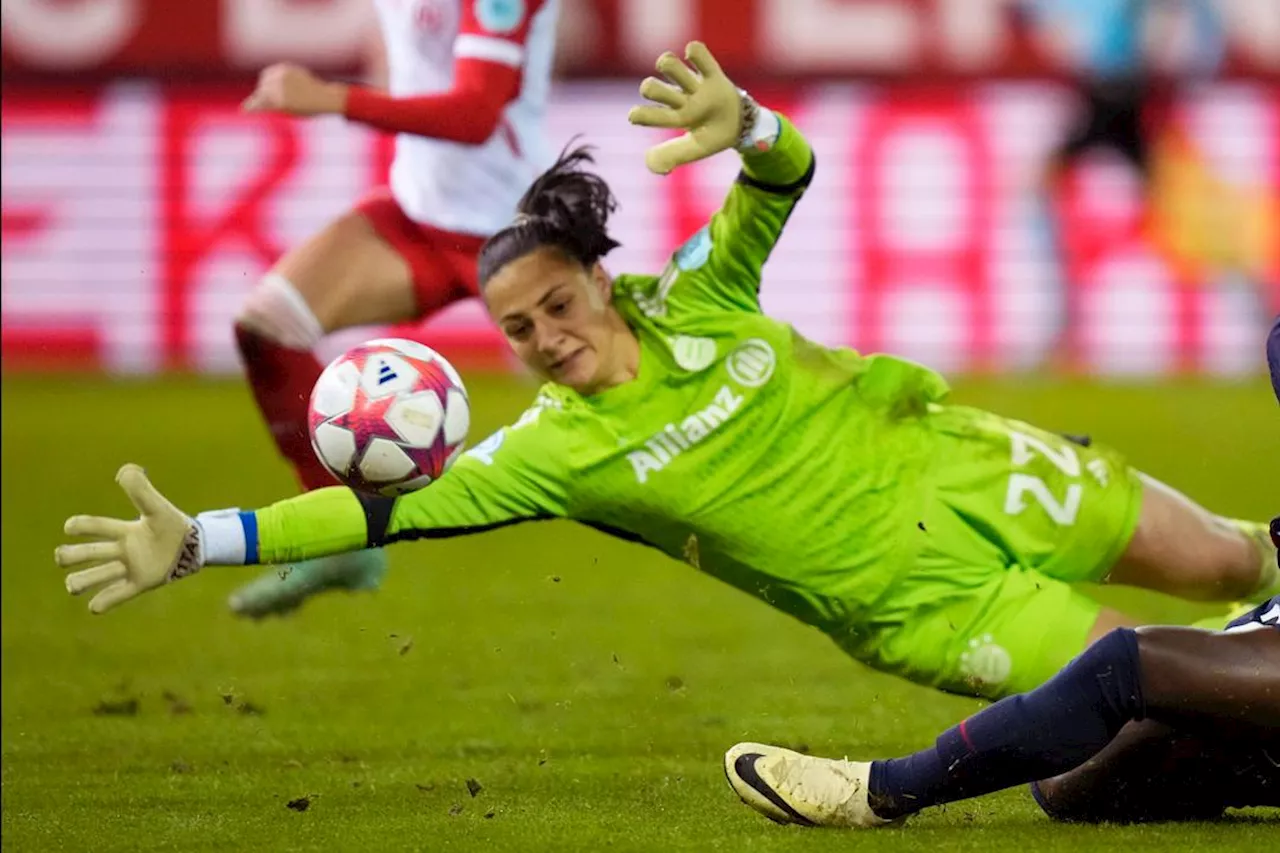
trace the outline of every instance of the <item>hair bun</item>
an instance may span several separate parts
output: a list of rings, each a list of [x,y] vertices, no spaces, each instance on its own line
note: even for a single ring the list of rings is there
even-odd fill
[[[522,212],[554,220],[574,220],[587,213],[602,224],[618,205],[606,183],[597,175],[587,170],[586,166],[595,163],[591,146],[583,145],[572,147],[575,137],[561,153],[553,165],[537,178],[520,200],[518,207]]]
[[[617,207],[617,202],[607,184],[602,178],[586,168],[595,162],[590,147],[583,145],[573,147],[576,137],[562,150],[554,164],[537,178],[520,199],[512,226],[490,238],[481,254],[480,279],[482,283],[504,264],[538,246],[559,246],[585,266],[591,266],[619,244],[607,234],[608,217]]]
[[[553,227],[564,228],[571,228],[575,218],[575,212],[572,206],[573,202],[561,197],[561,192],[555,188],[532,200],[530,215],[534,220],[542,221]]]

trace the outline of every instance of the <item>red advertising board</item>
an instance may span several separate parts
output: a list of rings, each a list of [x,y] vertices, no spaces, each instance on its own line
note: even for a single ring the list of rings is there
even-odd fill
[[[1071,94],[1065,87],[1045,82],[1004,82],[947,88],[841,84],[789,87],[768,93],[810,136],[818,156],[818,175],[765,270],[764,307],[822,342],[906,354],[948,371],[1022,370],[1062,366],[1105,374],[1242,373],[1258,370],[1264,323],[1280,306],[1280,89],[1257,83],[1225,83],[1197,90],[1179,103],[1169,129],[1157,140],[1149,204],[1128,167],[1101,155],[1084,166],[1056,200],[1060,227],[1051,229],[1040,190],[1044,163],[1070,117]],[[85,91],[12,92],[3,100],[3,358],[6,369],[54,362],[132,373],[177,368],[219,372],[237,369],[229,323],[239,303],[280,251],[304,239],[386,175],[387,140],[336,119],[307,122],[247,116],[236,109],[244,90],[227,85],[201,90],[134,82]],[[643,151],[655,138],[624,121],[634,90],[628,82],[561,85],[552,102],[550,134],[557,144],[580,132],[599,147],[600,168],[623,202],[613,228],[624,245],[607,259],[614,271],[659,271],[671,251],[712,212],[737,169],[733,156],[718,157],[659,179],[643,169]],[[503,346],[475,303],[466,303],[428,324],[421,334],[461,361],[502,359]]]
[[[1042,75],[1061,71],[1063,32],[1019,26],[1014,0],[561,0],[560,64],[565,75],[629,75],[646,72],[659,52],[698,37],[708,42],[731,73],[751,76],[855,75],[922,76]],[[373,0],[6,0],[3,6],[3,67],[9,80],[53,75],[118,74],[204,77],[248,73],[268,63],[288,58],[331,72],[347,72],[358,66],[368,46]],[[1226,46],[1225,74],[1275,77],[1280,71],[1280,4],[1258,0],[1195,0],[1213,9]],[[1197,21],[1189,11],[1174,12],[1147,27],[1156,44],[1154,59],[1175,64],[1195,49]],[[456,3],[460,0],[402,0],[421,3]]]

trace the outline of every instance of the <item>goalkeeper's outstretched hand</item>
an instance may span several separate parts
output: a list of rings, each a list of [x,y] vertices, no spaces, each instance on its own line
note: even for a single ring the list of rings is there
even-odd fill
[[[88,604],[93,613],[102,613],[149,590],[199,570],[203,562],[199,525],[160,494],[150,482],[142,468],[134,464],[126,464],[117,473],[116,480],[140,514],[140,518],[132,520],[80,515],[69,518],[63,527],[66,535],[92,537],[94,541],[59,546],[55,552],[56,562],[63,568],[87,566],[66,575],[66,588],[73,595],[104,585]]]
[[[632,124],[658,128],[685,129],[685,134],[655,145],[646,152],[645,165],[654,173],[665,175],[679,166],[705,158],[735,146],[742,136],[744,120],[744,96],[726,76],[713,56],[703,43],[694,40],[687,45],[685,55],[692,69],[671,52],[665,52],[657,60],[656,67],[669,83],[650,76],[641,83],[640,94],[652,104],[633,107],[628,117]]]

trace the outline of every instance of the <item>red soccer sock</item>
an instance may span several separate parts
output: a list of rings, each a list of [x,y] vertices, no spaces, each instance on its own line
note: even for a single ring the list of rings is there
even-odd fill
[[[255,399],[280,452],[293,466],[305,491],[333,485],[337,482],[318,459],[311,445],[308,424],[308,410],[311,391],[324,368],[311,352],[289,348],[264,337],[241,325],[236,325],[235,332],[238,346]]]

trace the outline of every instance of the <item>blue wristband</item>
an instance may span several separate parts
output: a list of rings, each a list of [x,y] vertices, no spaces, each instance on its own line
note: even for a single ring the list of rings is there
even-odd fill
[[[246,565],[258,563],[259,551],[258,524],[255,511],[240,511],[239,516],[244,533],[245,547],[245,557],[244,561]]]

